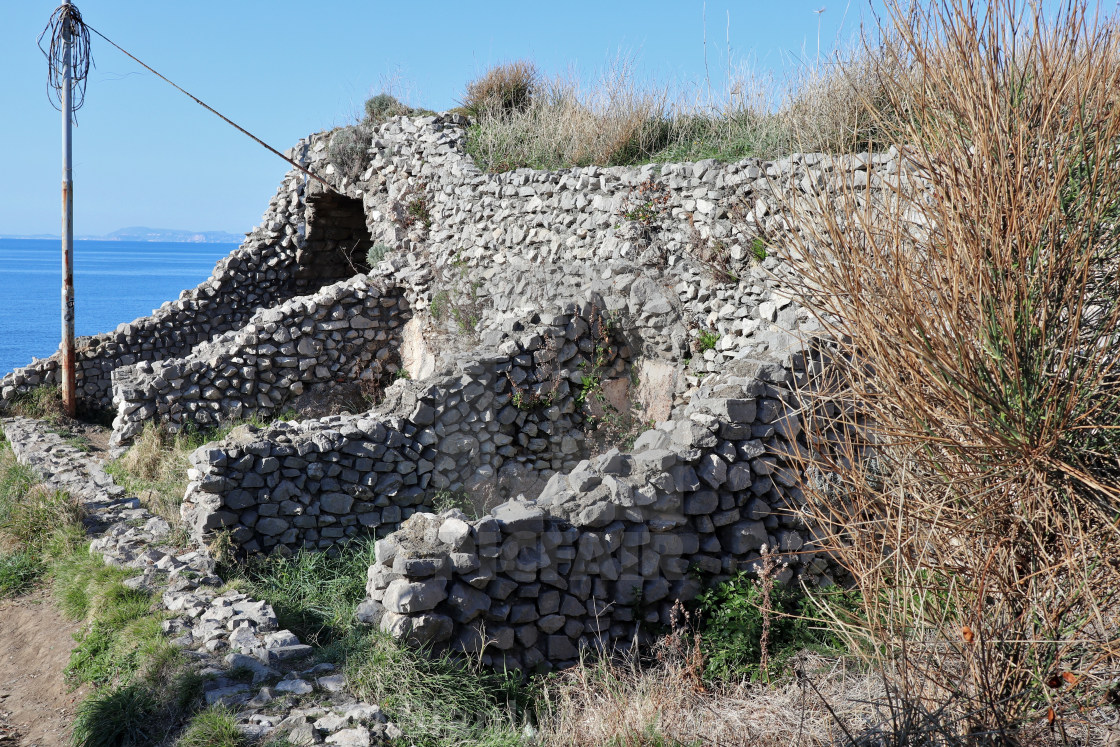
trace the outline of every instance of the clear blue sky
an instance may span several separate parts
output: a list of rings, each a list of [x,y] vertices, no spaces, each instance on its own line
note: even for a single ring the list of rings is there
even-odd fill
[[[632,55],[641,74],[662,80],[697,81],[704,79],[704,3],[697,0],[645,0],[542,2],[321,0],[314,3],[285,0],[194,0],[190,2],[78,0],[76,4],[89,24],[155,68],[282,151],[306,134],[354,121],[365,99],[390,79],[398,80],[408,103],[439,110],[455,107],[466,82],[497,62],[530,57],[545,74],[573,69],[590,78],[620,53]],[[91,44],[95,63],[74,134],[75,229],[78,234],[101,234],[130,225],[196,230],[248,231],[258,220],[288,166],[94,36]],[[46,99],[46,62],[35,43],[57,1],[5,0],[0,23],[0,67],[3,71],[0,139],[5,145],[7,171],[0,197],[0,235],[59,232],[60,116]],[[706,5],[709,68],[716,86],[726,68],[728,13],[732,61],[750,63],[756,70],[783,69],[803,55],[816,56],[819,7],[822,54],[852,41],[862,20],[870,20],[869,0],[710,0]]]

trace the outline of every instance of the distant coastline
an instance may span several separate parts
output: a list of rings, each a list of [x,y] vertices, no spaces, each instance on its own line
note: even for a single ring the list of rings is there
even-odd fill
[[[195,231],[153,228],[138,226],[122,228],[102,236],[81,235],[74,238],[78,240],[146,242],[241,244],[244,235],[218,231]],[[0,234],[0,239],[22,239],[59,240],[61,236],[49,234],[23,235],[12,235]]]

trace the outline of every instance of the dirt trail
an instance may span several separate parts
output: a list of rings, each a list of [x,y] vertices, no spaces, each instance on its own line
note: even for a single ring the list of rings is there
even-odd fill
[[[72,635],[80,626],[64,619],[46,593],[40,591],[17,599],[0,601],[0,747],[63,747],[69,744],[69,732],[75,706],[85,694],[85,687],[71,691],[62,677],[74,642]]]

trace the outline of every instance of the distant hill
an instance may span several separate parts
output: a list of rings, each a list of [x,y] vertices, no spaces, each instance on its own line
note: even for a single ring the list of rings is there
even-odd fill
[[[240,244],[245,236],[241,234],[235,234],[219,231],[193,231],[155,228],[138,226],[122,228],[102,236],[81,235],[74,238],[81,240],[152,242],[215,243]],[[0,238],[21,239],[59,239],[59,235],[45,234],[34,235],[0,235]]]
[[[204,243],[240,243],[245,237],[241,234],[234,234],[218,231],[192,231],[152,228],[139,226],[122,228],[98,238],[102,240],[165,242]]]

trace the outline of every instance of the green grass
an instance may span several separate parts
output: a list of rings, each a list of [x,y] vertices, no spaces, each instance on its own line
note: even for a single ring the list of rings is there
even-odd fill
[[[245,591],[272,604],[280,624],[318,648],[317,657],[340,664],[355,695],[384,707],[390,719],[404,730],[413,745],[508,745],[521,743],[519,715],[529,706],[528,695],[518,676],[499,674],[450,655],[436,656],[401,645],[385,635],[356,625],[352,614],[365,595],[364,585],[368,568],[374,562],[373,541],[353,541],[334,554],[301,551],[289,557],[275,555],[221,569],[220,574]]]
[[[35,553],[27,550],[20,550],[12,553],[0,554],[0,599],[21,595],[32,589],[44,571],[44,565]]]
[[[74,747],[124,747],[155,744],[156,732],[153,728],[158,708],[158,702],[150,689],[137,683],[118,688],[108,688],[94,692],[77,706],[71,741]]]
[[[372,540],[354,540],[332,553],[301,550],[289,557],[273,554],[223,569],[223,578],[231,582],[240,583],[246,592],[273,605],[281,628],[287,628],[311,645],[324,646],[348,634],[354,627],[353,615],[355,608],[364,599],[366,572],[375,561]]]
[[[347,680],[355,695],[370,702],[380,703],[390,719],[404,731],[410,743],[421,747],[451,745],[517,745],[523,743],[522,727],[526,712],[531,705],[531,689],[522,683],[520,675],[500,673],[446,654],[436,655],[402,645],[381,633],[351,635],[347,638],[344,659]]]
[[[238,730],[233,712],[221,706],[214,706],[197,714],[182,734],[177,743],[178,747],[246,747],[249,740]]]
[[[52,424],[60,424],[64,417],[61,389],[55,386],[41,385],[17,396],[10,405],[9,412],[13,415],[46,421]]]
[[[697,348],[700,353],[714,349],[720,337],[719,332],[708,330],[700,330],[697,340]]]
[[[190,467],[189,454],[207,443],[225,438],[236,428],[246,424],[261,427],[268,426],[268,421],[256,417],[246,420],[231,421],[216,428],[200,429],[191,422],[178,433],[173,434],[153,423],[148,423],[126,453],[105,465],[106,472],[130,494],[138,496],[147,509],[166,519],[174,528],[180,524],[180,506],[188,484],[187,471]],[[296,417],[295,411],[287,410],[276,419],[289,420]]]

